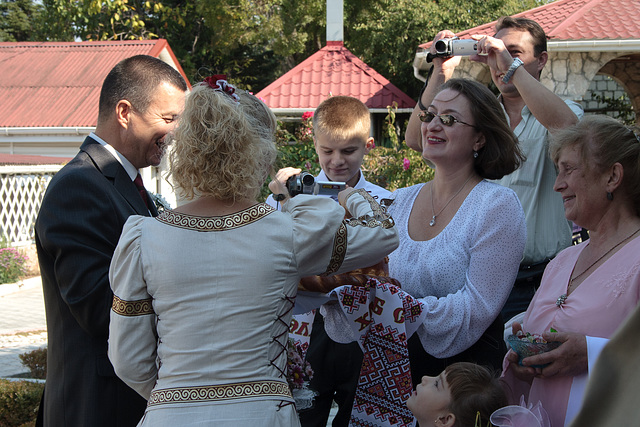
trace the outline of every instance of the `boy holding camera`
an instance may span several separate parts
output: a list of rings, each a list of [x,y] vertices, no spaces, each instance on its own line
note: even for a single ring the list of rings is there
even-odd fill
[[[364,179],[361,168],[364,156],[374,147],[374,141],[370,135],[370,114],[368,108],[356,98],[345,96],[333,96],[322,102],[314,112],[313,121],[314,145],[322,170],[316,178],[316,182],[332,181],[343,182],[356,189],[364,189],[377,201],[387,197],[392,193]],[[306,358],[314,372],[308,388],[317,392],[313,408],[300,411],[300,420],[303,427],[326,426],[332,402],[337,402],[339,409],[332,423],[333,427],[348,426],[363,357],[363,353],[357,343],[342,344],[332,341],[325,332],[323,318],[320,313],[315,313]],[[334,287],[346,284],[353,284],[353,278],[346,274],[327,277],[316,276],[304,279],[301,283],[304,288],[311,290],[306,284],[313,286],[314,290],[323,289],[327,292]],[[370,268],[357,270],[358,276],[385,274],[386,260]],[[274,196],[269,196],[266,203],[277,208]],[[292,175],[301,173],[300,169],[289,168],[288,173]]]

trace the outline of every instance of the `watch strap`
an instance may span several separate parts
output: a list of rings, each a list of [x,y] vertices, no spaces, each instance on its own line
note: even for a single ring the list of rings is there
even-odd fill
[[[505,75],[503,76],[502,80],[504,83],[508,83],[517,69],[521,66],[523,65],[523,61],[518,58],[515,58],[512,63]]]

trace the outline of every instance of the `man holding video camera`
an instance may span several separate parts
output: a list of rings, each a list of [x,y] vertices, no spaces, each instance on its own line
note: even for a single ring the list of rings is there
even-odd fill
[[[527,240],[524,256],[514,287],[502,313],[505,320],[525,311],[539,284],[546,264],[560,251],[571,244],[571,228],[564,215],[564,209],[561,196],[553,190],[557,171],[547,153],[549,133],[574,124],[584,115],[580,105],[572,101],[564,101],[540,83],[540,75],[548,60],[546,36],[540,25],[534,21],[523,18],[502,17],[497,21],[495,37],[472,35],[477,44],[470,48],[467,40],[447,40],[456,36],[451,31],[445,30],[437,34],[431,47],[432,68],[431,75],[422,91],[408,125],[405,137],[408,146],[417,151],[422,151],[421,123],[417,115],[423,110],[427,110],[440,86],[451,78],[463,55],[470,55],[469,60],[488,64],[492,79],[500,93],[499,97],[511,126],[528,160],[517,170],[497,182],[516,191],[525,212],[527,229]],[[448,52],[437,53],[436,43],[440,50],[450,48]]]

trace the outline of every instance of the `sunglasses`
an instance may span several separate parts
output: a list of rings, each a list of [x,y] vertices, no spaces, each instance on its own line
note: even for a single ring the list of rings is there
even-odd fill
[[[467,125],[475,128],[475,126],[462,121],[449,114],[445,114],[439,115],[432,112],[427,111],[423,111],[418,113],[418,117],[421,122],[429,123],[436,117],[438,117],[440,121],[444,126],[451,127],[455,122]]]

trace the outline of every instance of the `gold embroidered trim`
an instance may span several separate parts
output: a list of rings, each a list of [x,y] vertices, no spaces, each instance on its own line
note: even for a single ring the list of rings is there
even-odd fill
[[[381,226],[386,229],[393,227],[395,223],[391,215],[386,212],[386,208],[382,206],[364,189],[359,189],[350,194],[356,193],[360,194],[370,205],[371,209],[373,212],[373,216],[367,215],[356,218],[351,218],[346,221],[348,225],[353,226],[363,225],[370,228],[374,228],[378,226]]]
[[[352,227],[363,226],[370,228],[382,227],[386,229],[393,227],[395,224],[391,215],[387,213],[385,208],[379,205],[371,195],[364,189],[358,189],[351,193],[345,201],[352,195],[356,193],[361,195],[370,205],[373,212],[373,216],[369,215],[362,216],[358,218],[351,218],[344,220],[336,234],[334,241],[334,245],[332,255],[326,271],[319,276],[327,276],[336,272],[340,267],[344,261],[347,251],[347,230],[345,224]]]
[[[129,301],[123,300],[118,297],[114,295],[112,305],[112,309],[116,314],[124,316],[138,316],[151,314],[155,314],[152,305],[152,298],[144,299],[143,300]]]
[[[326,276],[331,274],[337,271],[340,267],[344,261],[347,251],[347,229],[344,221],[343,221],[335,235],[333,249],[330,261],[326,271],[320,275],[322,276]]]
[[[256,381],[231,384],[193,387],[184,387],[156,390],[152,392],[148,401],[148,407],[156,405],[179,403],[197,403],[214,401],[229,400],[244,398],[271,396],[269,397],[292,399],[292,395],[287,383],[278,381]]]
[[[244,210],[233,214],[215,217],[203,217],[188,215],[171,211],[167,211],[156,217],[157,220],[172,226],[204,232],[231,230],[237,228],[250,224],[259,220],[269,214],[276,210],[265,203],[259,203]]]

